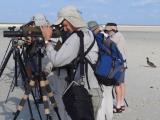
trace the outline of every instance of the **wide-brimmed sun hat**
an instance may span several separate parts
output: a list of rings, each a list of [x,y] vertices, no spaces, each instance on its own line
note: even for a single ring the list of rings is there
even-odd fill
[[[63,8],[58,12],[57,18],[58,17],[55,23],[53,24],[57,25],[61,23],[62,23],[62,21],[66,19],[68,21],[75,27],[79,28],[82,27],[86,27],[87,26],[85,22],[81,16],[81,13],[80,12],[76,7],[72,6],[67,6]]]

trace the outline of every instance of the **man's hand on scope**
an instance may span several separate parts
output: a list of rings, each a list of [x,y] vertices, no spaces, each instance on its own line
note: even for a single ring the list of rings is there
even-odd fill
[[[40,29],[41,27],[42,34],[44,38],[45,41],[47,41],[51,39],[52,35],[52,28],[49,26],[41,26]]]

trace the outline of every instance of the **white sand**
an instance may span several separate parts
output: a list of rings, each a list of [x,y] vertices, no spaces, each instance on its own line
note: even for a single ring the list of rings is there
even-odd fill
[[[159,48],[160,41],[160,37],[159,33],[145,33],[129,32],[125,32],[124,34],[127,40],[128,56],[128,68],[126,75],[126,98],[129,105],[125,112],[119,115],[116,115],[117,120],[159,120],[160,114],[159,115],[160,107],[160,94],[159,96],[160,90],[160,81],[159,83],[160,77],[160,73],[159,75],[160,69],[160,46]],[[159,67],[155,68],[151,68],[147,66],[146,61],[146,56],[147,56]]]
[[[114,119],[117,120],[159,120],[160,116],[159,111],[160,113],[160,80],[160,49],[159,44],[160,46],[160,33],[152,32],[154,33],[144,32],[123,32],[125,37],[127,41],[128,55],[128,69],[126,73],[126,99],[130,107],[126,108],[126,111],[120,114],[114,114]],[[19,88],[15,88],[13,92],[10,95],[7,104],[4,104],[5,99],[7,95],[13,76],[13,67],[12,62],[9,62],[3,74],[0,79],[0,120],[12,120],[13,114],[12,116],[12,112],[14,112],[16,108],[16,104],[18,104],[19,100],[23,94],[23,91]],[[0,63],[2,59],[7,46],[9,41],[10,40],[2,37],[2,33],[0,30]],[[30,118],[27,106],[27,104],[26,103],[26,107],[21,113],[18,119],[21,120],[27,120]],[[146,61],[146,56],[147,56],[159,67],[155,68],[151,68],[147,66]],[[32,108],[34,109],[34,113],[36,120],[40,120],[37,116],[37,111],[36,111],[32,100]]]

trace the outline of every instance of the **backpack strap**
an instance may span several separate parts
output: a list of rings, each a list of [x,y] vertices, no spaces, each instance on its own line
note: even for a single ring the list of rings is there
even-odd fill
[[[92,43],[84,54],[85,54],[85,57],[87,55],[94,45],[96,40],[95,41],[95,37]]]
[[[88,60],[88,58],[85,57],[85,60],[86,62],[89,63],[90,66],[90,65],[93,71],[95,71],[96,68],[96,65],[91,63],[90,60]],[[98,82],[99,85],[100,86],[100,90],[103,92],[102,85]],[[95,75],[96,78],[97,79],[97,76]],[[95,74],[95,73],[94,73]]]
[[[79,52],[79,56],[80,70],[80,76],[83,77],[84,77],[84,62],[85,64],[84,59],[85,55],[84,54],[84,42],[83,38],[84,40],[84,35],[82,31],[78,31],[76,32],[80,39],[80,45]]]
[[[111,56],[112,52],[110,48],[111,48],[112,41],[109,41],[109,49],[108,47],[107,47],[104,52],[109,55]],[[108,42],[107,40],[109,39],[109,35],[108,37],[105,37],[103,34],[103,44],[107,44],[104,42]]]
[[[85,66],[86,78],[88,86],[89,90],[90,88],[88,77],[88,65],[85,58],[87,58],[85,56],[87,55],[94,45],[95,41],[95,38],[89,47],[86,51],[85,53],[84,50],[84,35],[82,31],[78,31],[76,32],[77,34],[80,38],[80,49],[79,47],[80,51],[79,49],[79,55],[80,69],[80,76],[83,77],[84,75],[84,64]]]

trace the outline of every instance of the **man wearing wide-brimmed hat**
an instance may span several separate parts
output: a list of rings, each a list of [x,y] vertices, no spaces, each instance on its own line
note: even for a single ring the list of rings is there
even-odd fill
[[[81,16],[81,14],[79,10],[73,6],[67,6],[63,8],[58,12],[58,18],[55,23],[57,25],[61,23],[65,32],[71,33],[71,34],[66,40],[58,51],[55,50],[49,41],[51,39],[52,33],[52,29],[48,26],[42,26],[41,28],[46,45],[46,48],[47,54],[50,60],[53,67],[60,67],[66,65],[70,63],[78,56],[80,45],[80,37],[74,32],[78,31],[82,31],[84,35],[83,40],[84,38],[84,51],[86,51],[93,42],[94,41],[94,37],[91,31],[87,29],[87,26],[85,22]],[[89,65],[88,67],[88,79],[91,90],[91,91],[94,90],[96,91],[91,93],[93,98],[94,98],[94,95],[92,93],[94,93],[94,94],[99,92],[100,88],[93,71],[91,67]],[[95,64],[98,58],[98,47],[96,42],[86,56],[91,62],[93,64]],[[95,115],[95,120],[102,120],[100,115],[98,116],[96,116],[96,114],[99,110],[100,108],[99,107],[100,105],[97,106],[93,103]],[[75,80],[77,81],[81,78],[79,76],[80,72],[79,69],[78,69],[75,76]],[[84,85],[86,89],[88,89],[88,85],[86,80],[84,77]],[[97,104],[101,104],[100,100],[99,103]],[[66,118],[63,119],[66,120]],[[66,75],[64,78],[65,79]],[[93,100],[94,103],[94,100],[92,99]]]
[[[126,56],[127,51],[126,50],[126,42],[124,36],[118,31],[117,24],[115,23],[107,23],[105,27],[105,30],[109,35],[111,39],[112,40],[116,43],[119,50],[122,55],[124,61],[124,65],[123,76],[121,80],[119,82],[119,86],[118,84],[115,88],[116,90],[116,104],[114,110],[115,113],[119,113],[125,110],[125,101],[124,103],[125,97],[125,83],[124,79],[125,75],[125,71],[127,67]]]

